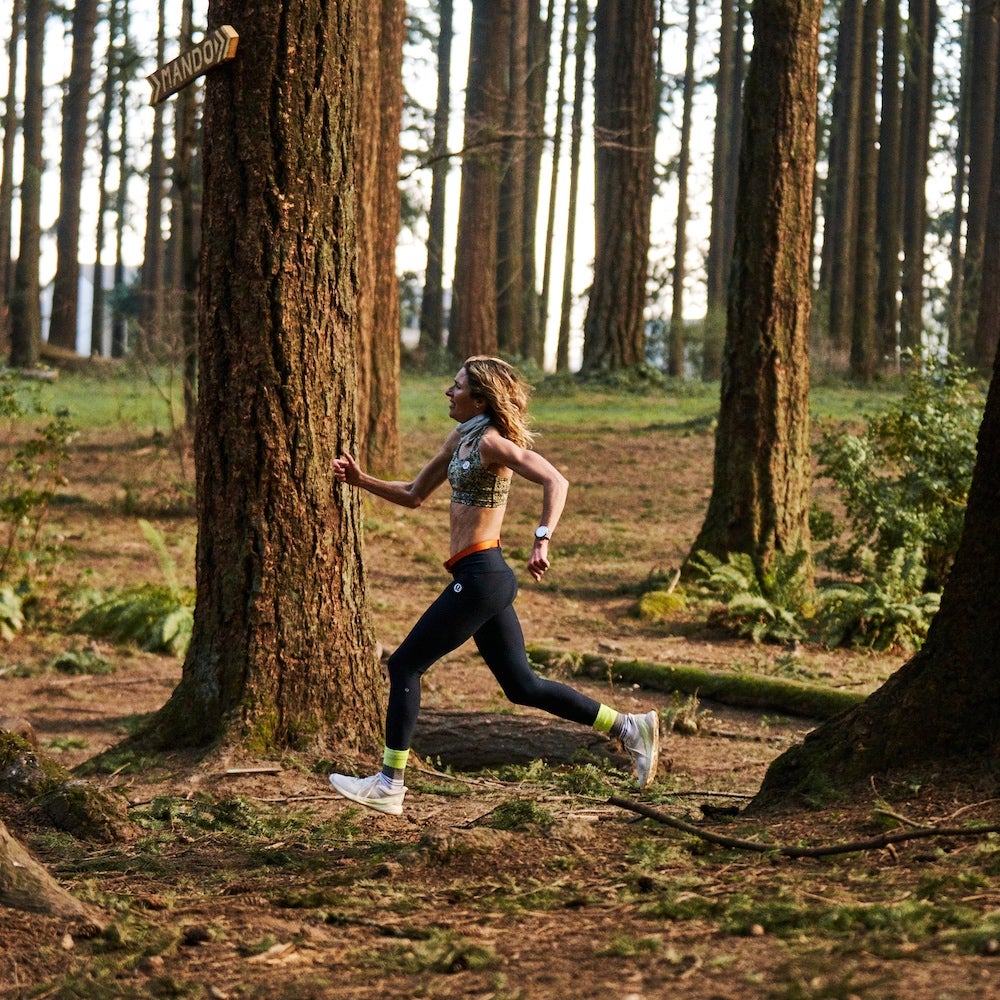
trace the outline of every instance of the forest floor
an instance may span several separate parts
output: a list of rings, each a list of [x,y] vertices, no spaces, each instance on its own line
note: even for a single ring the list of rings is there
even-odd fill
[[[664,743],[657,782],[640,796],[612,758],[556,767],[533,762],[460,775],[423,759],[410,769],[404,816],[373,815],[332,794],[325,773],[335,767],[369,773],[379,760],[331,761],[292,755],[265,761],[179,753],[124,761],[117,771],[87,778],[124,793],[143,835],[125,844],[90,844],[44,826],[24,804],[0,799],[0,816],[62,884],[107,914],[111,928],[96,935],[65,921],[7,909],[0,918],[0,997],[471,998],[502,1000],[801,998],[940,1000],[987,997],[1000,992],[1000,841],[995,837],[922,837],[892,847],[797,859],[718,846],[609,802],[611,796],[644,803],[704,830],[776,845],[846,843],[910,823],[955,826],[998,821],[997,788],[954,784],[937,775],[873,776],[870,787],[822,804],[768,813],[742,813],[772,760],[818,723],[774,710],[749,710],[618,682],[610,670],[607,681],[562,675],[585,692],[625,710],[662,710]],[[513,489],[504,549],[522,584],[517,608],[529,643],[565,651],[810,681],[865,694],[903,663],[904,656],[755,645],[706,626],[704,609],[682,609],[668,622],[648,623],[635,616],[636,590],[651,573],[678,567],[695,537],[711,486],[712,433],[651,411],[649,425],[624,434],[616,425],[549,429],[538,445],[572,481],[569,506],[552,545],[552,573],[540,587],[523,570],[540,497],[524,482]],[[161,565],[136,523],[144,516],[159,529],[184,580],[193,580],[194,520],[177,500],[189,493],[190,467],[161,443],[123,432],[87,432],[78,442],[45,531],[65,548],[39,603],[55,607],[82,590],[160,581]],[[0,716],[29,721],[42,751],[72,769],[114,745],[167,699],[180,675],[181,661],[54,630],[59,613],[37,611],[30,625],[0,650]],[[382,646],[391,650],[444,582],[447,500],[443,494],[417,512],[367,504],[366,552],[374,622]],[[506,705],[488,671],[465,648],[436,666],[424,681],[425,709],[466,713],[541,717]],[[68,648],[95,651],[115,669],[107,674],[65,674],[50,664]],[[435,429],[408,438],[408,467],[416,468],[440,439]],[[682,711],[697,724],[670,728]]]

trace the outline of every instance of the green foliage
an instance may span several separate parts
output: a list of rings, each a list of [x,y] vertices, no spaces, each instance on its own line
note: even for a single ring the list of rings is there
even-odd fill
[[[92,636],[109,638],[120,643],[132,643],[149,652],[164,652],[177,656],[183,655],[189,642],[193,623],[193,591],[179,595],[168,586],[148,584],[121,591],[87,611],[77,619],[73,626],[74,631]]]
[[[898,550],[921,554],[927,570],[926,589],[940,589],[951,565],[961,533],[967,496],[976,454],[976,437],[985,401],[972,371],[954,363],[925,362],[912,364],[906,376],[904,395],[884,412],[870,418],[863,433],[853,435],[842,426],[826,432],[818,449],[820,471],[838,487],[846,514],[847,543],[838,544],[839,525],[827,515],[815,520],[813,525],[825,525],[822,536],[831,542],[825,556],[833,567],[849,573],[862,570],[866,550],[874,553],[876,571],[885,572]]]
[[[147,521],[139,520],[140,528],[158,556],[161,571],[166,582],[160,585],[147,584],[125,589],[99,602],[79,616],[72,627],[74,631],[98,637],[106,637],[120,643],[132,643],[149,652],[164,652],[180,657],[186,651],[192,632],[195,591],[180,585],[176,564],[169,553],[162,535]]]
[[[69,675],[105,675],[114,672],[114,666],[105,658],[92,650],[86,649],[81,650],[73,648],[64,651],[52,659],[49,665],[50,669]]]
[[[896,649],[906,652],[918,649],[926,636],[930,623],[940,604],[940,594],[919,592],[924,571],[918,553],[897,549],[880,572],[872,564],[875,558],[869,555],[864,564],[869,570],[858,584],[842,583],[823,588],[819,594],[816,620],[821,637],[829,646],[861,646],[881,651]]]
[[[18,569],[26,579],[30,568],[44,554],[40,546],[41,530],[56,488],[62,481],[62,468],[69,456],[69,446],[75,431],[67,410],[60,408],[53,415],[43,406],[38,387],[27,387],[11,373],[0,375],[0,417],[6,422],[7,440],[0,462],[0,581],[10,581]],[[0,628],[5,633],[16,631],[23,625],[19,605],[14,613],[9,613],[16,603],[9,594],[4,597]],[[24,422],[40,417],[44,422],[25,438],[23,427]]]
[[[25,621],[22,598],[12,587],[4,585],[0,587],[0,638],[7,641],[11,640],[23,627]]]
[[[514,799],[503,803],[490,814],[488,825],[494,829],[501,830],[518,830],[534,825],[546,827],[551,826],[554,821],[553,815],[547,810],[537,805],[532,799]]]
[[[729,553],[725,562],[706,551],[699,551],[691,560],[690,565],[695,577],[695,585],[704,597],[720,601],[723,605],[723,619],[742,636],[751,638],[755,642],[789,643],[806,638],[806,633],[798,618],[805,608],[806,565],[809,557],[807,551],[802,550],[791,555],[776,553],[772,567],[765,573],[759,573],[751,557],[745,553]]]

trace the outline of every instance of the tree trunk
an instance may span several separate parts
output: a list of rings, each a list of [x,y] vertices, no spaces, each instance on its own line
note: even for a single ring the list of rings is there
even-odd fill
[[[682,117],[679,158],[677,168],[678,196],[678,206],[675,230],[675,257],[672,275],[672,305],[670,329],[668,372],[673,377],[684,378],[685,343],[684,316],[684,285],[686,277],[687,229],[689,214],[688,194],[694,84],[694,62],[697,31],[697,0],[688,0],[688,19],[686,37],[686,56],[682,95]]]
[[[466,107],[464,145],[453,294],[449,331],[449,348],[456,361],[475,354],[496,354],[498,347],[497,288],[498,221],[503,147],[501,141],[507,90],[511,0],[474,0],[473,5]]]
[[[911,4],[907,36],[907,68],[903,99],[903,155],[902,160],[903,204],[902,227],[903,253],[900,318],[900,343],[903,348],[918,350],[922,346],[924,292],[925,246],[927,227],[927,204],[926,183],[929,169],[931,110],[934,75],[933,52],[937,18],[936,0],[919,0]]]
[[[874,377],[880,363],[875,340],[876,242],[877,136],[876,110],[878,78],[878,37],[881,18],[881,0],[865,0],[862,18],[860,72],[858,100],[858,168],[855,229],[856,245],[854,256],[854,309],[849,321],[851,350],[850,365],[852,379],[867,385]]]
[[[726,299],[732,265],[739,161],[740,136],[742,129],[742,90],[744,71],[743,38],[743,5],[737,0],[723,0],[720,27],[719,68],[716,83],[716,117],[714,131],[711,216],[708,255],[706,261],[706,290],[707,306],[702,364],[702,379],[708,381],[719,378],[721,371],[721,352],[725,328]]]
[[[810,305],[810,261],[820,0],[756,0],[752,9],[756,37],[746,87],[737,226],[712,488],[706,519],[691,551],[706,550],[719,556],[740,552],[750,554],[760,570],[767,570],[777,552],[791,554],[809,547],[808,517],[810,490],[808,329]]]
[[[76,352],[80,249],[79,245],[81,193],[92,75],[92,64],[98,0],[77,0],[73,14],[73,38],[71,68],[63,104],[60,176],[60,209],[57,230],[57,265],[54,282],[48,342],[55,346]]]
[[[862,0],[845,0],[841,8],[837,44],[836,80],[834,89],[830,127],[829,174],[826,182],[821,286],[827,309],[827,329],[833,367],[842,371],[849,343],[849,327],[856,303],[854,293],[858,183],[860,72],[861,62]]]
[[[1000,531],[1000,462],[1000,357],[995,363],[978,442],[978,455],[970,489],[962,538],[939,605],[922,649],[861,705],[829,721],[808,735],[803,743],[782,754],[770,767],[755,802],[760,805],[836,787],[841,789],[892,771],[952,763],[991,771],[1000,747],[1000,549],[995,542]]]
[[[164,267],[165,247],[162,232],[163,206],[166,189],[166,155],[164,145],[164,106],[162,102],[153,109],[153,128],[150,141],[150,157],[145,218],[144,253],[141,274],[141,291],[139,305],[140,342],[148,348],[154,345],[164,348],[166,330],[164,322],[165,297],[164,292],[165,271]],[[157,65],[162,66],[165,61],[166,37],[166,0],[158,0]]]
[[[1000,340],[1000,76],[997,76],[998,92],[994,108],[997,119],[993,131],[992,171],[990,191],[986,206],[984,249],[981,270],[982,278],[980,296],[976,312],[976,323],[972,349],[972,363],[981,371],[988,371],[990,357],[996,357]]]
[[[16,97],[18,74],[18,56],[20,47],[23,0],[13,0],[11,8],[11,29],[7,48],[8,74],[3,121],[3,136],[0,154],[2,161],[0,176],[0,345],[9,341],[9,322],[8,303],[12,294],[14,273],[11,254],[13,227],[14,155],[15,142],[19,128]]]
[[[901,246],[901,99],[900,82],[901,26],[899,0],[885,0],[884,14],[881,101],[879,137],[876,224],[877,258],[876,319],[876,338],[879,355],[895,364],[898,345],[898,336],[900,272],[899,257]]]
[[[509,47],[508,89],[504,127],[503,157],[499,201],[497,252],[497,321],[499,350],[508,357],[525,358],[523,254],[525,240],[526,148],[528,112],[527,101],[527,71],[528,17],[527,0],[511,0],[511,15],[508,35],[505,39],[497,38],[496,45],[505,44]]]
[[[589,14],[588,0],[576,0],[576,34],[575,47],[574,98],[571,122],[570,175],[568,194],[569,205],[567,222],[559,324],[557,339],[557,371],[566,373],[569,369],[569,335],[572,305],[575,240],[582,136],[582,115],[584,96]]]
[[[285,747],[313,748],[327,741],[349,749],[369,746],[382,735],[381,687],[367,610],[358,495],[335,484],[331,460],[344,449],[356,450],[357,253],[356,172],[359,127],[377,127],[360,103],[358,55],[361,42],[360,0],[296,0],[257,7],[250,23],[241,0],[215,0],[210,11],[210,29],[229,22],[241,33],[238,57],[206,79],[204,122],[204,224],[199,292],[199,396],[196,440],[198,537],[194,628],[179,686],[139,740],[162,746],[201,745],[216,740],[241,741],[251,752],[266,753]]]
[[[963,83],[968,89],[968,113],[964,117],[968,151],[968,175],[965,217],[966,226],[964,259],[961,270],[960,320],[953,352],[964,355],[982,370],[988,370],[993,356],[992,350],[977,358],[975,346],[987,220],[987,204],[990,196],[995,124],[995,113],[998,70],[997,62],[1000,57],[1000,24],[997,0],[969,4],[969,44],[963,66]]]
[[[360,438],[359,457],[363,465],[382,475],[397,470],[400,460],[399,423],[400,313],[399,290],[395,261],[400,215],[398,183],[402,105],[402,57],[405,26],[403,0],[383,0],[363,6],[365,40],[360,51],[362,108],[366,110],[371,126],[361,130],[357,178],[359,285],[358,423]]]
[[[547,333],[552,274],[552,250],[554,239],[557,195],[559,190],[562,149],[564,112],[566,101],[566,77],[569,48],[569,30],[572,7],[572,0],[564,0],[560,38],[557,74],[557,92],[555,105],[551,160],[551,169],[543,255],[543,268],[539,322],[543,343]],[[569,360],[560,358],[560,346],[557,341],[556,354],[556,369],[565,370]],[[551,0],[553,8],[556,0]],[[560,361],[565,362],[560,369]]]
[[[10,365],[16,368],[30,368],[38,364],[41,340],[40,285],[40,226],[41,180],[44,167],[42,130],[44,96],[43,73],[45,30],[49,7],[47,0],[25,0],[25,94],[23,120],[23,166],[21,188],[21,213],[18,258],[14,276],[14,289],[11,299],[11,328]]]
[[[654,163],[653,108],[655,6],[653,0],[598,0],[595,18],[595,254],[594,277],[584,329],[583,371],[588,372],[622,370],[642,364],[646,358],[644,321]]]
[[[420,315],[420,351],[423,356],[433,358],[440,352],[445,328],[443,289],[443,273],[447,179],[450,167],[447,151],[451,101],[450,94],[451,53],[453,34],[453,0],[439,0],[439,28],[437,50],[437,92],[435,108],[433,142],[431,151],[432,171],[431,194],[428,222],[427,261]]]

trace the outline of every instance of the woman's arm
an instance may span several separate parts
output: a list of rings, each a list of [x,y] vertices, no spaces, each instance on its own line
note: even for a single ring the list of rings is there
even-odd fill
[[[507,467],[526,480],[541,485],[543,492],[541,516],[538,524],[554,532],[564,508],[569,484],[567,479],[546,459],[536,452],[521,448],[497,433],[490,432],[483,436],[480,446],[480,455],[485,465]],[[539,580],[549,567],[548,552],[548,540],[535,537],[528,568],[534,579]]]
[[[456,436],[453,432],[446,440],[441,450],[417,474],[411,482],[381,480],[364,472],[350,453],[346,452],[339,458],[334,459],[334,471],[337,481],[361,488],[380,498],[403,507],[419,508],[425,499],[447,479],[447,468],[456,442],[452,440]]]

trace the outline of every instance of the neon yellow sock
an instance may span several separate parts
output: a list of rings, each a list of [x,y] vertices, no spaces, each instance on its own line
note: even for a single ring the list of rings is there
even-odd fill
[[[401,750],[394,750],[385,745],[383,756],[383,766],[396,770],[402,771],[406,769],[409,753],[409,749]]]
[[[614,725],[618,717],[618,713],[613,709],[601,703],[597,716],[593,724],[593,728],[600,732],[609,733]]]

